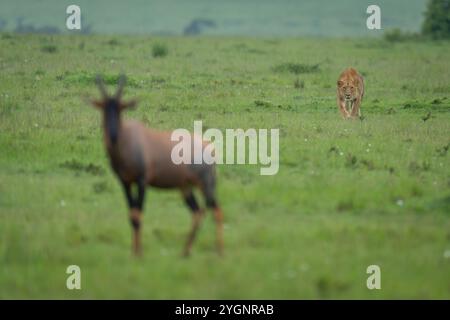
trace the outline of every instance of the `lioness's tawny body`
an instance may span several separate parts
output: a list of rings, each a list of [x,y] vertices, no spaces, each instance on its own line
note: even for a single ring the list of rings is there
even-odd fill
[[[353,68],[348,68],[341,73],[337,82],[337,103],[340,111],[344,119],[349,118],[353,118],[361,115],[360,107],[364,93],[364,81],[361,75]]]

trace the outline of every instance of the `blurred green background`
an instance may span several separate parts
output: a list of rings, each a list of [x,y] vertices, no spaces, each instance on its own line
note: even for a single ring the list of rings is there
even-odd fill
[[[65,28],[65,10],[68,5],[77,3],[81,8],[84,32],[106,33],[175,35],[190,34],[264,36],[379,36],[383,31],[371,31],[366,28],[366,9],[371,4],[378,4],[382,9],[382,29],[399,28],[410,31],[418,31],[422,22],[427,0],[380,0],[375,3],[370,0],[343,0],[339,1],[317,0],[275,0],[230,0],[226,1],[212,0],[166,0],[150,1],[144,0],[122,1],[98,0],[94,1],[80,0],[75,2],[71,0],[42,0],[36,1],[14,0],[1,0],[0,5],[0,26],[5,30],[25,29],[29,27],[56,32],[68,32]]]

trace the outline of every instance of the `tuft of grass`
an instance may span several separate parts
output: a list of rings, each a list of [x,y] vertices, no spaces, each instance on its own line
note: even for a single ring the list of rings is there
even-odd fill
[[[303,89],[305,87],[305,83],[304,81],[299,79],[300,78],[296,78],[296,80],[294,82],[294,88],[301,89]]]
[[[164,57],[168,55],[168,48],[165,44],[161,43],[154,43],[152,47],[152,56],[155,58]]]
[[[274,104],[268,101],[259,100],[255,100],[254,103],[255,106],[258,107],[269,108],[274,107]]]
[[[1,102],[0,103],[0,115],[4,116],[9,115],[18,110],[19,110],[19,106],[17,102],[8,100],[9,101]]]
[[[47,53],[55,53],[59,50],[58,49],[56,45],[48,44],[47,45],[43,45],[41,48],[41,51]]]
[[[283,63],[273,67],[273,71],[278,72],[287,72],[292,73],[298,75],[298,74],[315,73],[320,71],[319,66],[319,64],[309,65],[310,64],[290,63]]]
[[[77,160],[73,159],[69,161],[66,161],[60,164],[60,167],[63,168],[71,170],[77,173],[78,174],[82,172],[90,174],[96,176],[102,176],[105,174],[105,170],[101,167],[97,165],[91,163],[87,164],[84,164]]]
[[[56,76],[57,81],[62,81],[69,85],[76,85],[74,84],[86,85],[86,86],[94,84],[96,79],[97,73],[82,70],[77,72],[67,72],[63,74]],[[100,73],[106,85],[111,85],[113,86],[117,84],[121,73],[114,74],[106,73]],[[131,76],[127,74],[127,86],[131,87],[140,88],[142,83]]]
[[[447,153],[450,148],[450,141],[449,143],[441,147],[436,148],[436,151],[438,155],[442,157],[445,156],[446,156]]]
[[[93,184],[93,191],[98,194],[109,192],[111,191],[109,186],[107,182],[105,181],[100,181],[102,182],[97,182]]]

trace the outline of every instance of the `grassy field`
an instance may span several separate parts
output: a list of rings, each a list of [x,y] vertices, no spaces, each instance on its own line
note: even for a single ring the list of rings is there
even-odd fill
[[[113,36],[48,36],[0,34],[0,298],[285,298],[292,299],[307,298],[450,298],[450,71],[449,42],[413,42],[389,43],[382,40],[209,38],[161,38]],[[206,219],[189,260],[179,257],[190,224],[190,216],[178,193],[153,190],[147,193],[143,234],[144,256],[135,260],[130,253],[131,233],[124,196],[108,165],[102,143],[100,114],[82,101],[84,96],[99,96],[93,81],[94,75],[100,71],[111,85],[122,70],[130,77],[124,97],[140,97],[138,109],[126,114],[158,129],[192,128],[194,120],[203,120],[205,126],[219,128],[280,128],[280,170],[276,176],[259,176],[259,166],[218,166],[219,195],[225,214],[225,257],[219,259],[214,250],[214,228],[212,218]],[[340,71],[350,65],[361,71],[366,79],[366,95],[362,105],[364,120],[342,121],[335,104],[335,83]],[[72,264],[80,265],[82,273],[82,290],[66,290],[66,267]],[[381,267],[382,290],[368,290],[366,268],[373,263]],[[153,58],[151,49],[156,43],[168,48],[168,56]]]

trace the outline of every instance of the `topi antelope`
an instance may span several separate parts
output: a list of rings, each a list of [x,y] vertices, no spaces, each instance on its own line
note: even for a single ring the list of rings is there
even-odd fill
[[[159,188],[178,188],[181,192],[184,200],[192,212],[192,225],[183,252],[183,256],[188,256],[205,211],[200,208],[193,194],[193,188],[198,186],[205,198],[207,207],[213,209],[216,226],[217,248],[220,255],[223,250],[223,216],[215,196],[216,177],[214,164],[174,164],[171,159],[171,152],[174,145],[180,143],[171,141],[171,132],[163,132],[154,130],[137,121],[131,120],[125,120],[121,118],[122,111],[136,105],[136,100],[122,101],[121,98],[126,79],[122,74],[119,79],[118,88],[114,96],[109,96],[101,77],[97,76],[96,83],[103,97],[99,100],[91,100],[92,105],[101,110],[103,117],[103,123],[104,141],[112,168],[123,186],[130,212],[129,217],[133,232],[133,252],[139,256],[141,252],[141,221],[146,187],[151,186]],[[199,141],[203,149],[209,144],[204,141]],[[193,142],[185,142],[190,144],[193,149]],[[202,139],[196,137],[187,140]]]

